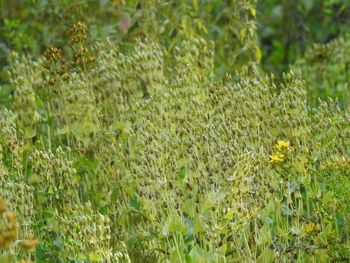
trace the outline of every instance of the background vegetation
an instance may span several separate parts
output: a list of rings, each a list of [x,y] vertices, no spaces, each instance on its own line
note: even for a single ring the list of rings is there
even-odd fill
[[[350,262],[350,208],[348,202],[350,181],[349,40],[349,1],[331,0],[274,1],[242,0],[218,1],[190,0],[98,0],[2,0],[0,8],[0,100],[0,262],[187,262]]]

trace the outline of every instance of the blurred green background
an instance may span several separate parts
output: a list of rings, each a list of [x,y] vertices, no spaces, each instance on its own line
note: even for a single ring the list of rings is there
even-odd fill
[[[313,43],[326,43],[341,36],[346,39],[350,25],[350,1],[342,0],[225,0],[218,1],[203,0],[1,0],[0,12],[0,81],[2,85],[1,94],[2,102],[6,101],[6,94],[10,92],[6,71],[11,61],[13,52],[38,57],[48,45],[53,45],[65,50],[68,28],[77,21],[84,21],[89,26],[89,39],[90,43],[108,38],[115,40],[124,48],[130,48],[138,38],[149,38],[160,42],[169,52],[175,44],[187,37],[196,37],[215,41],[215,69],[218,76],[228,73],[234,73],[243,66],[258,66],[262,72],[272,72],[278,76],[298,60]],[[328,95],[333,96],[331,91]]]

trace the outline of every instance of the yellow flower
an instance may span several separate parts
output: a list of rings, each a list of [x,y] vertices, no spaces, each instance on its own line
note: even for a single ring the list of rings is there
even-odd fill
[[[344,158],[346,157],[342,157],[341,160],[340,160],[337,162],[338,166],[344,168],[348,166],[350,159]]]
[[[326,167],[332,167],[333,166],[333,162],[329,161],[326,161],[325,164]]]
[[[275,149],[280,150],[288,149],[290,145],[290,142],[288,141],[278,141],[276,145],[274,147]]]
[[[270,163],[281,162],[285,159],[284,158],[285,155],[280,153],[276,153],[272,155],[270,155],[270,161],[269,161]]]
[[[309,172],[309,170],[307,169],[300,169],[299,172],[304,174]]]
[[[315,224],[312,222],[310,223],[306,226],[305,226],[304,230],[308,233],[310,233],[316,231],[320,231],[320,224]]]

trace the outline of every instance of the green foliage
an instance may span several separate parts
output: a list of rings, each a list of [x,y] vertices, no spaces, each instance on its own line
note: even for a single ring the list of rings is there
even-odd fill
[[[324,0],[320,1],[316,0],[266,0],[259,1],[257,10],[260,10],[259,19],[261,31],[259,35],[264,56],[262,62],[263,65],[267,70],[275,72],[282,72],[286,70],[290,64],[294,63],[297,58],[303,54],[308,47],[315,43],[326,43],[348,32],[350,26],[349,22],[350,14],[350,2],[342,0]]]
[[[202,37],[206,40],[212,40],[216,42],[215,59],[215,71],[222,76],[227,72],[234,73],[241,66],[250,62],[260,62],[261,56],[264,68],[270,71],[280,73],[288,67],[307,47],[316,42],[324,43],[348,32],[349,26],[349,2],[342,0],[327,0],[321,1],[311,0],[293,1],[285,0],[281,1],[271,0],[262,1],[248,0],[213,1],[203,0],[183,0],[179,1],[169,0],[164,1],[154,0],[116,0],[112,1],[96,0],[74,0],[22,1],[3,1],[1,7],[0,36],[1,62],[2,66],[7,64],[6,60],[10,59],[10,50],[40,54],[49,45],[64,47],[64,35],[68,27],[78,21],[83,21],[89,25],[91,39],[100,40],[109,37],[117,40],[127,48],[133,45],[136,38],[145,36],[163,44],[162,48],[170,49],[188,36]],[[261,47],[257,44],[260,39]]]
[[[6,65],[6,59],[11,59],[10,50],[21,52],[26,51],[32,54],[40,54],[50,44],[64,49],[65,43],[63,37],[70,26],[80,20],[89,25],[91,39],[94,40],[109,37],[117,40],[127,48],[135,44],[135,40],[140,37],[146,37],[160,44],[163,49],[170,50],[177,44],[188,37],[203,38],[207,40],[214,40],[216,44],[216,52],[215,63],[217,70],[221,74],[228,72],[234,72],[241,66],[251,62],[260,62],[261,52],[257,44],[256,25],[255,17],[257,12],[255,0],[206,1],[183,0],[179,1],[139,0],[121,1],[79,0],[17,1],[5,2],[2,8],[3,25],[1,29],[0,46],[4,51],[0,63]]]
[[[305,79],[308,92],[309,105],[315,106],[318,102],[318,98],[325,99],[331,97],[338,100],[342,107],[348,106],[350,102],[350,96],[349,70],[350,63],[348,54],[350,45],[350,41],[342,38],[324,45],[316,44],[313,47],[309,48],[304,57],[299,59],[296,63],[294,67],[301,72],[302,79]]]
[[[21,58],[12,66],[11,75],[13,113],[4,111],[1,147],[2,151],[2,170],[7,176],[6,182],[21,182],[27,185],[32,198],[24,203],[33,207],[32,219],[27,223],[41,242],[37,250],[36,262],[314,262],[349,261],[349,240],[348,236],[349,208],[345,201],[350,197],[343,187],[349,184],[349,111],[340,109],[332,99],[313,109],[307,108],[307,92],[305,83],[291,72],[278,81],[272,76],[260,76],[250,71],[218,80],[214,76],[214,44],[201,39],[190,38],[183,41],[168,53],[156,42],[149,40],[137,42],[136,47],[125,54],[122,47],[110,41],[101,42],[90,48],[90,52],[95,58],[91,64],[81,67],[69,66],[64,74],[68,74],[68,79],[47,65],[48,58],[35,60]],[[16,196],[17,203],[23,202],[23,197]]]
[[[314,28],[320,10],[326,14],[320,24],[327,24],[335,19],[333,9],[345,16],[348,5],[340,1],[301,1],[294,5],[289,1],[266,1],[258,6],[256,0],[206,1],[160,1],[156,0],[134,1],[10,1],[2,5],[1,47],[14,51],[7,54],[6,84],[0,88],[4,108],[0,113],[0,217],[5,216],[0,225],[0,245],[9,240],[10,245],[0,246],[0,262],[109,262],[171,263],[224,262],[322,262],[350,262],[350,208],[349,204],[350,138],[347,64],[348,42],[345,37],[326,45],[314,45],[303,57],[299,54],[310,41],[334,37],[347,26],[344,22],[323,33]],[[267,8],[273,6],[273,15],[285,18],[284,31],[261,32],[262,48],[266,50],[265,38],[273,36],[276,50],[265,54],[265,65],[274,64],[278,71],[298,56],[298,62],[288,72],[281,75],[263,74],[259,63],[262,55],[258,44],[257,21],[270,26]],[[16,224],[9,228],[5,225],[13,223],[3,211],[6,198],[9,210],[17,212]],[[9,239],[1,239],[8,229],[13,230]],[[299,25],[292,24],[298,16],[304,19]],[[298,39],[305,33],[309,37],[301,44]],[[16,244],[31,248],[23,251]],[[94,42],[109,35],[110,39]]]

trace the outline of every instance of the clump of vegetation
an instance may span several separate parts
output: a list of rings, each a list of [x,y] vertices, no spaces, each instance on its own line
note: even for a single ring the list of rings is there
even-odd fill
[[[341,188],[350,183],[347,174],[349,167],[349,111],[340,109],[333,100],[323,101],[318,108],[308,109],[306,84],[291,72],[278,81],[272,76],[263,76],[247,68],[240,73],[220,80],[214,78],[214,45],[201,39],[189,38],[167,54],[159,45],[150,40],[139,41],[136,47],[128,53],[123,52],[119,46],[111,41],[101,42],[89,48],[93,61],[80,60],[82,67],[78,66],[74,57],[72,63],[53,47],[45,54],[46,58],[30,62],[25,57],[12,66],[11,76],[13,112],[4,111],[2,137],[3,161],[4,171],[10,172],[12,162],[17,169],[7,176],[7,182],[23,182],[31,194],[30,203],[33,208],[31,225],[42,242],[37,250],[37,262],[81,261],[94,262],[219,262],[325,262],[349,259],[348,248],[348,193]],[[85,28],[81,23],[72,28]],[[58,62],[54,67],[46,65]]]
[[[331,97],[338,100],[342,107],[348,106],[350,102],[349,97],[350,92],[349,75],[349,69],[350,63],[348,54],[350,45],[350,41],[342,38],[326,44],[316,44],[307,51],[304,57],[298,60],[295,67],[301,72],[303,79],[305,79],[308,90],[308,97],[309,103],[313,106],[318,105],[318,98],[325,99]]]
[[[130,1],[115,1],[111,4],[129,9],[129,15],[123,14],[119,25],[124,37],[89,43],[89,26],[80,20],[66,28],[67,37],[46,47],[42,55],[34,58],[21,53],[13,54],[5,88],[11,91],[5,108],[0,111],[0,262],[85,262],[143,262],[195,263],[254,262],[260,263],[281,262],[348,262],[350,258],[350,207],[348,203],[350,182],[350,113],[348,105],[346,72],[347,62],[341,55],[346,54],[347,40],[339,40],[326,45],[316,45],[287,72],[277,77],[263,72],[259,64],[261,56],[255,28],[256,1],[206,2],[202,8],[197,1],[181,2],[148,0],[141,3]],[[216,35],[215,25],[223,29]],[[206,34],[217,36],[214,42]]]

